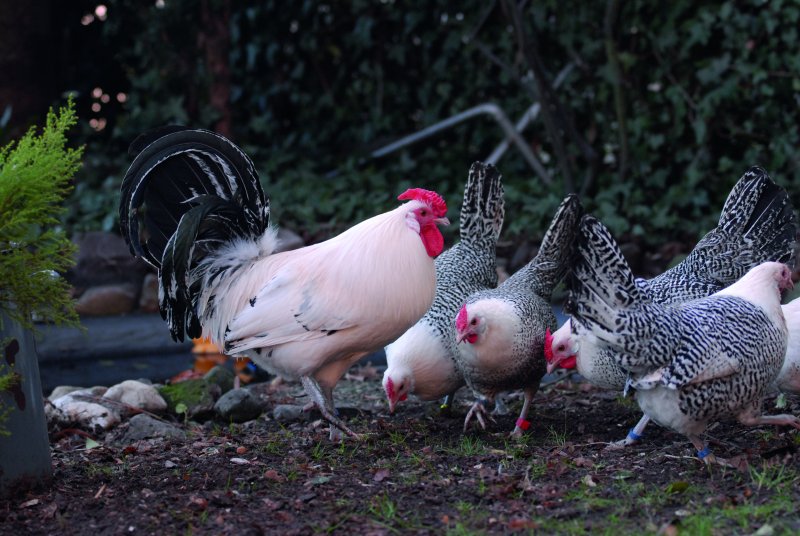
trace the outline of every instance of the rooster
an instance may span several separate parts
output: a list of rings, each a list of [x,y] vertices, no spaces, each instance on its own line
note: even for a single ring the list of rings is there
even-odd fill
[[[684,261],[651,280],[636,279],[641,292],[654,302],[662,304],[677,304],[708,296],[734,283],[753,267],[765,261],[793,262],[797,219],[787,192],[775,183],[762,168],[754,167],[748,169],[731,190],[723,207],[717,227],[704,236]],[[600,348],[592,334],[581,330],[569,321],[547,338],[546,351],[549,373],[556,368],[577,368],[579,373],[593,384],[606,389],[623,390],[628,377],[627,372],[620,368],[612,351],[606,348]],[[628,445],[641,438],[649,419],[646,414],[617,446]]]
[[[582,220],[578,243],[578,254],[572,272],[572,285],[567,307],[574,323],[594,336],[599,346],[611,349],[619,367],[630,373],[640,408],[654,421],[685,435],[697,450],[699,457],[710,464],[716,460],[700,438],[709,423],[731,415],[746,425],[773,424],[800,428],[800,419],[791,415],[761,415],[761,403],[766,390],[778,375],[787,347],[787,330],[780,303],[782,290],[792,287],[791,270],[783,263],[766,262],[751,269],[738,281],[708,297],[677,305],[659,304],[650,299],[635,280],[615,241],[606,228],[595,218],[587,216]]]
[[[550,303],[553,290],[568,270],[573,251],[573,244],[582,212],[582,207],[576,195],[570,195],[562,201],[556,212],[536,257],[496,288],[480,291],[468,297],[456,316],[457,340],[460,344],[457,364],[469,387],[484,400],[493,401],[500,392],[518,389],[524,389],[524,403],[512,434],[519,435],[530,426],[526,419],[532,399],[537,391],[546,367],[544,356],[545,330],[554,328],[557,322]],[[472,406],[465,418],[464,427],[465,431],[474,415],[485,429],[483,401],[479,399]]]
[[[448,401],[465,382],[455,363],[457,352],[455,328],[452,321],[460,306],[469,295],[479,290],[496,287],[498,278],[496,268],[496,245],[502,226],[504,214],[503,188],[500,174],[494,166],[476,162],[470,167],[460,217],[460,241],[439,256],[435,261],[436,275],[436,295],[429,311],[396,341],[386,347],[387,368],[383,377],[383,385],[391,412],[395,409],[396,404],[412,393],[423,400],[432,400],[447,396]]]
[[[331,439],[341,439],[341,431],[358,438],[336,414],[332,392],[339,379],[356,360],[395,339],[424,314],[433,300],[435,288],[434,258],[443,251],[443,238],[437,226],[447,223],[445,202],[437,193],[417,188],[407,190],[397,199],[409,201],[395,209],[363,221],[332,239],[296,250],[274,253],[277,231],[269,225],[269,205],[251,160],[229,140],[210,131],[170,127],[140,136],[130,147],[135,157],[122,183],[120,214],[122,232],[134,255],[139,256],[158,269],[160,309],[174,339],[207,336],[231,355],[248,357],[263,368],[282,377],[297,379],[331,425]],[[140,218],[149,238],[140,238]]]

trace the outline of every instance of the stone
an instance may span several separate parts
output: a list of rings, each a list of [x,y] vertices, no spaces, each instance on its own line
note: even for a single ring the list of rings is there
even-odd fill
[[[127,428],[116,442],[127,444],[144,439],[159,438],[165,438],[186,439],[187,435],[184,430],[172,424],[156,419],[149,415],[143,414],[139,414],[134,416],[128,421]]]
[[[151,269],[145,262],[131,255],[128,247],[123,238],[115,233],[94,231],[81,234],[76,237],[75,242],[78,247],[75,267],[67,273],[67,279],[73,286],[85,288],[102,285],[124,283],[132,284],[137,294],[144,277]]]
[[[112,284],[93,287],[86,290],[78,299],[75,306],[76,311],[81,315],[95,316],[108,315],[116,315],[129,313],[134,310],[136,303],[136,298],[137,290],[132,284]]]
[[[46,400],[52,401],[72,392],[84,389],[83,387],[73,386],[56,386]]]
[[[304,246],[305,244],[302,238],[294,232],[285,228],[279,228],[277,236],[278,241],[274,253],[282,252],[300,248]]]
[[[302,406],[286,404],[278,404],[273,409],[273,418],[279,422],[290,422],[300,420],[308,420],[308,413],[304,412]]]
[[[167,408],[167,404],[165,400],[153,386],[134,380],[127,380],[109,388],[103,397],[108,399],[113,400],[134,408],[156,413],[165,411]]]
[[[214,414],[214,403],[221,393],[219,385],[211,384],[204,379],[191,379],[184,381],[160,387],[159,392],[167,403],[169,411],[177,414],[178,404],[183,404],[186,408],[186,418],[200,421],[210,419]]]
[[[103,405],[100,401],[85,399],[81,397],[98,397],[96,388],[73,391],[53,400],[45,408],[45,412],[48,422],[53,422],[67,426],[78,425],[83,428],[91,430],[107,430],[119,423],[121,419],[119,414],[115,408]]]
[[[217,365],[213,367],[202,377],[208,382],[219,386],[222,394],[226,393],[234,388],[234,381],[235,375],[232,370],[224,366]]]
[[[264,409],[264,405],[258,397],[253,394],[250,390],[243,388],[237,388],[229,391],[221,396],[217,401],[214,408],[220,418],[226,421],[230,421],[240,423],[252,420],[258,418]]]
[[[158,282],[158,276],[152,272],[145,275],[142,285],[138,304],[138,308],[141,312],[148,313],[159,313]]]

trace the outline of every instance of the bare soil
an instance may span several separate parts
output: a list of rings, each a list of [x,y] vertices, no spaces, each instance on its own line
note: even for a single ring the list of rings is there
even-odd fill
[[[734,422],[718,423],[706,436],[717,456],[727,457],[740,468],[705,467],[695,456],[687,439],[651,424],[642,443],[620,450],[607,449],[608,443],[622,438],[639,417],[635,401],[566,380],[543,387],[536,397],[531,429],[521,440],[508,437],[522,399],[509,397],[510,414],[496,417],[486,430],[461,431],[469,394],[462,390],[452,415],[441,415],[437,404],[408,400],[389,416],[375,368],[365,367],[348,376],[336,389],[337,405],[354,408],[343,413],[356,430],[369,433],[366,440],[331,444],[326,424],[316,419],[283,425],[271,419],[271,410],[248,424],[180,423],[190,434],[186,441],[153,439],[125,445],[113,441],[117,433],[92,436],[97,445],[76,431],[51,431],[54,477],[48,488],[23,491],[0,503],[0,534],[394,534],[571,533],[598,532],[685,534],[791,534],[800,532],[800,519],[794,506],[800,502],[800,436],[797,432],[770,428],[746,428]],[[263,386],[269,408],[280,403],[302,403],[299,385]],[[800,412],[797,399],[789,399],[787,411]],[[764,406],[774,414],[775,398],[769,398]]]

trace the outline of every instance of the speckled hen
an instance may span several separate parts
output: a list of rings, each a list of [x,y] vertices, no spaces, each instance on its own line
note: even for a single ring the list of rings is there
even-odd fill
[[[396,341],[386,347],[387,368],[383,377],[383,385],[390,409],[394,411],[396,404],[412,394],[424,400],[433,400],[446,395],[450,398],[465,382],[455,363],[457,352],[455,327],[452,320],[467,297],[478,290],[496,287],[498,278],[496,268],[496,244],[502,227],[504,215],[504,199],[501,175],[494,166],[476,162],[469,169],[460,216],[460,241],[436,258],[436,293],[431,307],[425,315]]]
[[[676,304],[708,296],[734,283],[753,267],[763,262],[774,261],[793,264],[797,220],[791,201],[786,191],[774,182],[764,170],[758,167],[752,167],[744,173],[731,190],[722,209],[717,227],[706,234],[684,260],[666,272],[650,280],[636,279],[639,290],[655,303]],[[606,348],[600,348],[592,334],[582,330],[568,321],[552,335],[547,344],[549,372],[557,367],[570,368],[577,366],[578,372],[590,382],[602,388],[622,390],[628,377],[627,372],[620,368],[612,351]],[[649,419],[646,414],[618,445],[627,445],[640,438]]]
[[[698,456],[710,463],[715,460],[700,438],[709,423],[731,415],[746,425],[771,424],[788,425],[800,429],[800,419],[791,415],[764,416],[760,411],[763,395],[779,373],[787,347],[787,330],[780,303],[781,291],[792,286],[791,271],[784,263],[767,262],[753,268],[734,284],[708,297],[677,305],[655,304],[637,284],[613,237],[597,219],[587,216],[582,219],[568,307],[573,323],[595,336],[599,345],[612,350],[619,366],[630,373],[639,406],[653,421],[687,436],[698,451]]]
[[[550,303],[553,290],[567,272],[574,249],[574,240],[582,212],[582,207],[576,195],[570,195],[561,202],[543,239],[538,253],[531,261],[496,288],[477,292],[468,298],[455,319],[459,349],[457,364],[468,385],[478,397],[491,401],[501,392],[520,389],[524,390],[524,403],[513,432],[517,436],[530,425],[526,419],[532,399],[545,372],[544,346],[546,329],[554,329],[557,322]],[[465,418],[464,427],[465,431],[474,415],[484,427],[484,402],[480,400],[475,402]]]
[[[175,339],[205,335],[232,355],[245,355],[270,372],[299,380],[331,425],[331,439],[341,438],[340,430],[356,436],[336,414],[331,392],[343,373],[361,357],[395,339],[418,320],[432,304],[435,288],[434,258],[443,250],[443,238],[436,225],[447,223],[445,201],[434,192],[417,188],[408,190],[397,198],[409,202],[362,222],[327,241],[290,251],[275,253],[277,231],[269,225],[269,205],[251,161],[235,144],[213,132],[172,126],[137,138],[130,151],[136,156],[123,181],[120,211],[122,231],[133,253],[159,269],[160,309]],[[143,241],[138,230],[141,216],[148,238]]]

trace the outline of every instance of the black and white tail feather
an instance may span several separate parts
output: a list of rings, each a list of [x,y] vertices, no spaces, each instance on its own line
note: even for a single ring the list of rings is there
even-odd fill
[[[470,168],[460,215],[460,239],[474,247],[482,246],[493,251],[502,229],[504,217],[504,190],[502,182],[502,176],[495,166],[475,161]]]
[[[274,233],[269,233],[269,202],[262,189],[253,163],[241,149],[225,138],[210,131],[172,126],[144,133],[131,144],[130,152],[135,158],[127,172],[121,187],[120,218],[122,233],[133,253],[159,270],[159,295],[161,316],[167,321],[173,339],[183,341],[184,334],[198,338],[202,333],[200,309],[212,313],[214,296],[205,296],[207,303],[199,304],[198,299],[204,284],[246,264],[248,259],[271,253],[275,245]]]
[[[797,217],[787,192],[773,181],[764,169],[754,166],[746,171],[729,193],[720,215],[718,226],[703,237],[684,261],[660,275],[643,283],[650,295],[660,303],[678,303],[707,296],[716,292],[738,280],[750,269],[763,262],[772,261],[793,265],[797,223]]]
[[[599,339],[619,352],[618,363],[630,371],[646,371],[663,365],[670,359],[674,341],[667,340],[677,333],[673,330],[663,328],[674,321],[672,309],[653,302],[639,286],[617,243],[606,227],[597,219],[589,215],[582,217],[577,242],[577,252],[571,272],[570,295],[564,309],[581,328],[591,332]]]
[[[571,266],[575,253],[575,242],[583,209],[577,194],[570,194],[564,198],[558,207],[548,229],[543,237],[538,253],[530,263],[519,272],[525,271],[525,278],[529,283],[536,294],[545,298],[549,299],[554,289],[564,277]]]

